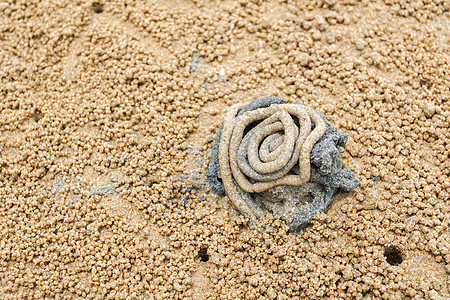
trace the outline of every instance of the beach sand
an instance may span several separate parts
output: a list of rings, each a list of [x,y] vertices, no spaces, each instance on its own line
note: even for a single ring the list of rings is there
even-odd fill
[[[401,1],[305,0],[267,1],[80,1],[0,0],[0,299],[450,299],[450,234],[449,230],[450,150],[450,83],[449,2],[444,0]],[[248,103],[263,96],[281,96],[292,102],[299,101],[325,114],[326,118],[350,137],[342,155],[344,166],[354,171],[361,184],[356,192],[336,194],[329,208],[298,233],[287,232],[286,226],[274,217],[267,220],[279,230],[273,234],[251,230],[225,197],[216,196],[209,188],[205,174],[211,148],[226,111],[234,103]]]

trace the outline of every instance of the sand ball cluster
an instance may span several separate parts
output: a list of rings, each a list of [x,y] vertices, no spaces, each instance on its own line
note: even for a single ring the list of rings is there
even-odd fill
[[[450,141],[449,2],[442,0],[410,1],[393,0],[365,1],[270,0],[266,1],[139,0],[83,1],[48,0],[0,0],[0,299],[445,299],[450,298],[450,242],[449,223]],[[206,172],[214,142],[227,110],[235,104],[270,96],[281,97],[319,111],[339,130],[349,134],[346,146],[342,151],[343,168],[352,169],[361,186],[353,193],[337,193],[324,213],[317,213],[303,230],[292,234],[283,220],[268,214],[264,221],[277,230],[272,234],[252,230],[226,199],[209,190]]]
[[[255,228],[261,218],[269,212],[285,220],[293,232],[311,220],[315,214],[328,206],[335,191],[340,188],[350,191],[355,189],[359,184],[351,170],[343,170],[338,147],[345,146],[347,135],[331,127],[328,121],[316,111],[299,103],[288,104],[285,99],[278,97],[268,97],[256,100],[246,105],[238,104],[231,107],[226,115],[224,123],[220,129],[213,148],[207,174],[212,189],[220,194],[225,192],[237,209],[250,220],[250,225]],[[314,156],[310,156],[314,146]],[[311,171],[311,160],[314,164]]]

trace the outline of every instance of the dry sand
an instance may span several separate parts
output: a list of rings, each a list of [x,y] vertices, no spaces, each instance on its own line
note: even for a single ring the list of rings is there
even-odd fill
[[[321,298],[450,299],[449,193],[450,185],[450,85],[449,2],[444,0],[405,1],[401,0],[367,1],[346,0],[226,1],[78,1],[0,0],[0,299],[278,299]],[[229,105],[271,95],[286,97],[289,102],[300,101],[324,113],[331,122],[351,136],[343,155],[344,166],[354,170],[362,186],[354,193],[339,193],[326,212],[318,215],[307,228],[297,234],[289,233],[279,220],[271,220],[280,229],[274,236],[250,230],[225,198],[209,192],[204,174],[213,140]]]

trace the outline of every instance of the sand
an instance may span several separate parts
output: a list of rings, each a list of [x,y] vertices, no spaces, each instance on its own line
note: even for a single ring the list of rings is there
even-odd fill
[[[449,2],[441,0],[405,1],[289,1],[76,1],[0,0],[0,299],[312,299],[316,298],[361,299],[450,299],[449,193],[450,185],[450,85]],[[347,146],[342,152],[344,166],[354,171],[361,184],[356,192],[336,194],[328,210],[319,214],[300,233],[289,233],[282,221],[273,218],[268,220],[278,230],[274,235],[251,230],[225,197],[219,197],[209,190],[205,173],[213,141],[228,108],[235,103],[246,103],[264,96],[281,96],[292,102],[299,101],[325,114],[326,118],[350,136]]]

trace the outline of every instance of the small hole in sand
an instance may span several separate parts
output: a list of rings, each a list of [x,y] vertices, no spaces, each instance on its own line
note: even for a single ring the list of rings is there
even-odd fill
[[[102,3],[97,2],[93,2],[92,5],[92,10],[96,13],[98,14],[103,12],[104,11],[104,7]]]
[[[206,246],[202,246],[199,251],[198,254],[198,256],[202,262],[207,262],[209,260],[209,256],[207,252],[207,248]]]
[[[35,122],[38,122],[43,116],[42,112],[38,109],[35,109],[32,115],[31,116]]]
[[[397,265],[401,264],[403,260],[403,256],[401,251],[400,250],[400,249],[395,246],[390,246],[384,249],[384,256],[386,257],[386,261],[391,265],[397,266]]]
[[[313,203],[315,197],[314,196],[311,192],[308,192],[308,193],[305,198],[307,203],[309,204]]]

